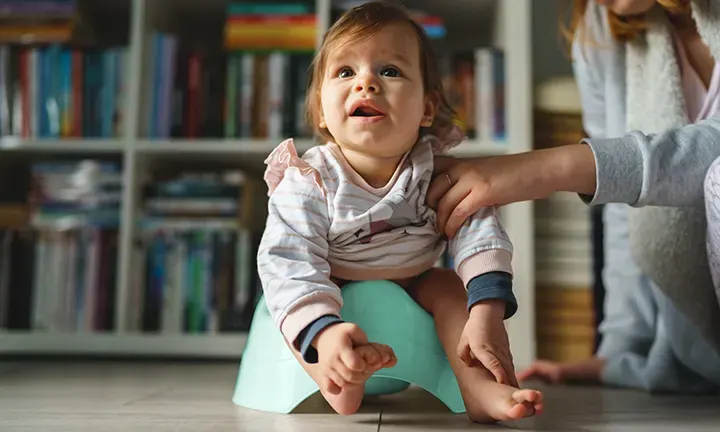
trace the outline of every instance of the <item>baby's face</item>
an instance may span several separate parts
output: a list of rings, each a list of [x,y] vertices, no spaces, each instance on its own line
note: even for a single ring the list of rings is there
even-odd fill
[[[321,91],[321,101],[324,123],[340,147],[376,157],[395,157],[406,153],[416,142],[423,117],[432,115],[432,104],[424,93],[418,40],[410,25],[398,23],[384,26],[372,37],[357,43],[349,42],[328,55]]]

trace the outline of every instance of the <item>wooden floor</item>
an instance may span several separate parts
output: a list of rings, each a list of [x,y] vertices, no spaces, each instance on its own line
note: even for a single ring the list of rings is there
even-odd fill
[[[381,431],[471,431],[488,430],[593,431],[720,431],[720,398],[650,396],[635,392],[579,387],[544,388],[547,400],[546,413],[541,417],[510,424],[483,426],[471,424],[463,415],[454,416],[429,394],[415,390],[367,402],[357,416],[343,417],[333,414],[320,398],[312,398],[291,415],[276,415],[251,411],[234,406],[230,401],[237,371],[235,364],[110,362],[84,362],[63,360],[56,362],[0,362],[0,432],[59,431],[166,431],[211,432],[232,431],[253,432],[338,431],[342,432]]]

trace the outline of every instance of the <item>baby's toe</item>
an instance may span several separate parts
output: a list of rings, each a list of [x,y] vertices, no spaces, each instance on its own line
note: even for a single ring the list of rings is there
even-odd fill
[[[512,396],[515,401],[519,403],[527,402],[532,405],[537,404],[542,402],[543,397],[541,392],[535,390],[527,389],[522,389],[514,392]]]
[[[531,416],[535,414],[536,412],[532,405],[522,402],[524,403],[518,403],[510,407],[506,412],[508,419],[512,420],[516,420]]]

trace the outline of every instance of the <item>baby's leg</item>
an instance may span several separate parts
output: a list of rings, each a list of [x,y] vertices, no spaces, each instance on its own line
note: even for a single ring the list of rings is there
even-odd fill
[[[490,422],[523,418],[534,414],[534,406],[540,403],[542,396],[539,392],[531,390],[519,390],[513,387],[497,383],[492,374],[486,369],[480,366],[470,367],[466,366],[457,355],[457,349],[463,330],[468,318],[466,292],[461,280],[453,271],[445,269],[434,269],[418,283],[411,293],[417,302],[434,317],[438,335],[457,379],[469,418],[477,422]]]

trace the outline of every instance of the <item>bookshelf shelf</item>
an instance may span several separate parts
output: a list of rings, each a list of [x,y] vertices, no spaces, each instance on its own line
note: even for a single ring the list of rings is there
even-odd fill
[[[508,154],[509,148],[506,142],[483,141],[479,140],[469,140],[462,143],[453,149],[449,151],[450,154],[457,157],[469,157],[490,156]]]
[[[197,140],[151,140],[139,141],[134,145],[137,152],[141,154],[193,154],[248,155],[268,155],[283,140],[245,139],[240,139],[236,140],[228,139],[220,139],[216,140],[208,139],[199,139]],[[315,144],[313,140],[308,139],[304,140],[294,140],[299,153],[311,148]]]
[[[232,155],[256,155],[263,156],[269,154],[282,140],[265,140],[261,139],[243,140],[220,139],[216,140],[209,139],[185,140],[180,140],[151,140],[139,141],[133,145],[138,154],[158,155],[169,154]],[[506,154],[509,146],[504,142],[469,140],[451,150],[450,154],[459,157],[488,156]],[[303,152],[316,145],[315,141],[308,139],[295,140],[295,145],[299,153]]]
[[[94,355],[122,355],[203,357],[208,358],[227,358],[236,359],[240,357],[247,338],[245,333],[202,335],[153,334],[145,335],[121,334],[61,333],[19,332],[0,332],[0,354],[71,354]]]
[[[118,154],[123,152],[126,147],[125,141],[116,139],[28,139],[8,137],[0,138],[0,152],[31,153],[50,153],[87,154]]]
[[[122,159],[120,222],[117,234],[117,271],[111,274],[115,284],[115,328],[128,329],[133,288],[138,285],[138,274],[142,274],[137,246],[142,231],[137,222],[143,211],[143,189],[152,177],[153,170],[174,163],[191,165],[193,169],[201,163],[215,167],[240,164],[250,172],[261,172],[263,159],[280,143],[282,139],[184,139],[152,138],[178,135],[166,131],[175,119],[167,109],[153,120],[153,104],[149,94],[159,88],[152,67],[157,60],[153,48],[157,32],[181,35],[191,48],[197,52],[221,52],[226,7],[231,3],[251,0],[114,0],[95,15],[94,24],[107,28],[107,37],[112,36],[111,28],[122,27],[118,38],[109,38],[111,46],[123,49],[109,54],[123,67],[114,74],[124,80],[115,103],[106,105],[101,118],[121,119],[120,130],[109,129],[107,121],[102,123],[105,136],[120,135],[110,139],[54,139],[0,138],[0,171],[17,167],[8,161],[20,159],[76,159],[83,158]],[[448,39],[441,48],[463,50],[492,46],[504,51],[504,120],[506,140],[469,140],[451,151],[452,156],[466,157],[518,153],[532,149],[532,111],[531,0],[407,0],[406,5],[442,16],[447,28]],[[235,358],[240,355],[246,336],[242,334],[214,335],[132,334],[3,332],[0,328],[0,354],[78,354],[221,357]],[[517,365],[528,365],[535,357],[534,276],[533,203],[520,203],[504,207],[500,213],[514,245],[513,265],[515,274],[514,290],[523,311],[507,322],[512,352]],[[317,46],[343,0],[305,0],[317,16]],[[191,135],[223,135],[217,131],[224,125],[203,125],[199,119]],[[312,139],[297,139],[296,146],[301,153],[315,144]],[[124,19],[111,26],[108,21],[118,10]],[[162,95],[172,94],[172,86],[167,86]],[[224,130],[229,136],[246,134]],[[97,4],[96,0],[79,0],[87,4]],[[181,120],[182,134],[186,134],[185,122]],[[210,104],[217,110],[221,104]]]

